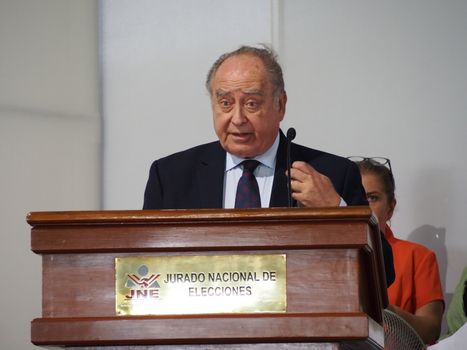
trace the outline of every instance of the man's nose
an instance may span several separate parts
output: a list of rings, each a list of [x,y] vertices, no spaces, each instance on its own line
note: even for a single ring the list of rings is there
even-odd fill
[[[236,105],[232,111],[232,118],[231,120],[233,124],[239,125],[245,123],[247,120],[247,118],[243,110],[242,106],[238,105]]]

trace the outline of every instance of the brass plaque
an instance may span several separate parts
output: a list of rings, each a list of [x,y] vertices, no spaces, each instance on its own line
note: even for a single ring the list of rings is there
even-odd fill
[[[266,312],[286,312],[286,254],[261,254],[253,255],[246,254],[242,255],[186,256],[136,256],[120,257],[115,259],[116,277],[116,315],[155,315],[178,314],[235,313]]]

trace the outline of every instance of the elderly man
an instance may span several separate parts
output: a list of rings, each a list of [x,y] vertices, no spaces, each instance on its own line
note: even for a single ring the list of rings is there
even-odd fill
[[[244,46],[235,51],[224,54],[215,62],[208,74],[206,86],[210,95],[215,129],[219,141],[198,146],[156,161],[152,165],[145,193],[144,209],[153,209],[261,207],[285,207],[288,203],[286,138],[279,128],[285,114],[287,100],[281,68],[270,49]],[[367,204],[358,169],[354,163],[338,156],[298,145],[292,143],[290,154],[292,162],[291,175],[292,198],[303,206],[314,207]],[[259,199],[245,204],[238,204],[237,185],[245,170],[245,160],[254,160],[252,172]]]
[[[269,49],[244,46],[237,50],[224,54],[214,63],[207,76],[206,86],[210,95],[214,125],[218,141],[205,144],[156,160],[151,167],[144,198],[144,209],[246,208],[259,207],[286,207],[291,201],[289,192],[297,204],[308,207],[318,207],[348,205],[368,205],[358,167],[352,161],[321,151],[294,144],[290,144],[290,184],[287,177],[288,142],[280,129],[280,124],[285,114],[287,100],[281,68],[273,52]],[[387,283],[388,287],[394,279],[394,272],[391,248],[382,235]]]

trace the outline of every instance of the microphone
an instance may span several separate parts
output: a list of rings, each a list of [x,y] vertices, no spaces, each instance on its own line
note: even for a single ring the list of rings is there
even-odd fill
[[[290,142],[295,139],[296,135],[296,130],[292,127],[288,129],[286,135],[288,141]]]
[[[292,198],[291,179],[290,173],[291,171],[291,144],[292,140],[296,137],[296,132],[294,128],[289,128],[286,133],[287,145],[286,154],[287,162],[288,184],[288,207],[292,207]]]

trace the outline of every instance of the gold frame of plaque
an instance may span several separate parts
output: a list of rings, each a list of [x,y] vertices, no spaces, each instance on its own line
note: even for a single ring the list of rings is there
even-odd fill
[[[387,300],[380,236],[377,225],[368,207],[347,207],[343,208],[282,208],[238,210],[89,211],[67,212],[32,212],[26,219],[31,226],[31,249],[42,257],[42,315],[31,322],[31,341],[38,346],[63,346],[80,349],[220,349],[383,349],[382,309]],[[152,312],[137,300],[142,312],[127,306],[132,297],[152,298]],[[167,302],[175,293],[185,293],[177,308]],[[220,305],[211,307],[192,306],[205,300]],[[270,298],[272,303],[259,303]],[[178,289],[164,289],[177,285]]]

